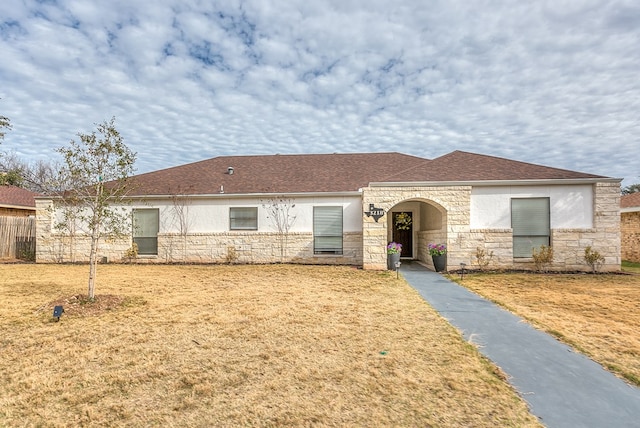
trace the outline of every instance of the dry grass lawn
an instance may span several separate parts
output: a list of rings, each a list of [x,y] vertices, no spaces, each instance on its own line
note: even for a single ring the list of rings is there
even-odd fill
[[[402,280],[386,273],[362,271],[346,267],[274,266],[172,266],[106,265],[98,267],[97,303],[90,303],[68,297],[86,293],[87,265],[0,265],[0,299],[2,306],[0,345],[0,426],[422,426],[457,427],[540,426],[523,402],[503,380],[498,370],[485,360]],[[64,302],[65,312],[59,323],[52,320],[53,303]]]
[[[640,275],[601,274],[597,275],[519,274],[474,274],[465,277],[462,284],[530,321],[535,326],[554,335],[633,384],[640,385]]]

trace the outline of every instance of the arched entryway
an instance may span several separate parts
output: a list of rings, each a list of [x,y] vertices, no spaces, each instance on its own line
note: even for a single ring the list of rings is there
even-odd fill
[[[406,260],[418,260],[432,267],[432,261],[427,249],[428,243],[447,243],[447,219],[446,210],[436,202],[424,199],[410,199],[398,203],[390,208],[387,217],[387,242],[399,242],[403,245],[401,257]]]

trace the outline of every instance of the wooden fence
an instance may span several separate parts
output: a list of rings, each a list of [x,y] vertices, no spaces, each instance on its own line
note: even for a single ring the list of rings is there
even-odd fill
[[[14,217],[0,216],[0,259],[21,259],[34,260],[36,247],[35,236],[35,218],[31,217]]]

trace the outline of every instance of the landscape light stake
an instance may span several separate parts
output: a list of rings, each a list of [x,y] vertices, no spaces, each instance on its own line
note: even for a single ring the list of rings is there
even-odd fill
[[[400,261],[399,261],[395,263],[396,273],[396,277],[398,280],[399,276],[399,270],[401,263]]]
[[[63,306],[56,306],[54,307],[53,316],[56,320],[57,323],[64,312]]]
[[[463,280],[465,271],[466,263],[462,262],[460,264],[461,268],[460,275],[460,279]]]

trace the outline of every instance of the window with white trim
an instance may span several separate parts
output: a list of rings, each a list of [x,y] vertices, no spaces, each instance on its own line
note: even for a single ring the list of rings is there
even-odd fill
[[[313,210],[313,224],[314,246],[314,254],[343,254],[343,208],[340,206],[316,206]]]
[[[230,207],[230,230],[258,230],[258,207]]]
[[[532,252],[534,248],[539,248],[541,245],[550,246],[550,198],[515,198],[511,199],[511,219],[513,234],[513,258],[528,258],[532,257]]]
[[[159,209],[133,209],[132,213],[133,223],[133,242],[138,246],[138,255],[158,255],[158,249],[159,215]]]

